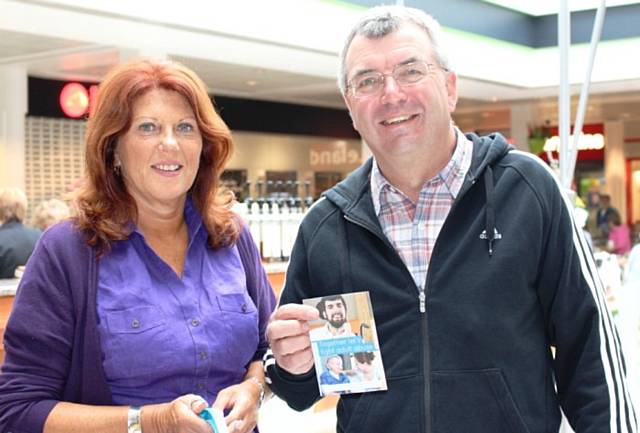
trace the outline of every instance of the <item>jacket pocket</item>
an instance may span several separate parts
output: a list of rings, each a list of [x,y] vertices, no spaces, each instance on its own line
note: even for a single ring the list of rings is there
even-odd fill
[[[337,411],[338,424],[337,433],[400,432],[405,433],[422,433],[424,429],[424,415],[422,393],[422,387],[423,381],[421,375],[401,378],[387,378],[388,390],[358,394],[352,394],[342,395],[338,404]]]
[[[489,433],[529,433],[500,369],[487,369],[483,370],[447,371],[431,372],[433,433],[458,433],[462,432]]]

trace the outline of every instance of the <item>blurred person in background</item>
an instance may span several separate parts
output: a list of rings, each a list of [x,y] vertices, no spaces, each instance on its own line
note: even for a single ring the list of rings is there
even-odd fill
[[[622,223],[619,213],[613,212],[608,215],[608,225],[609,223],[607,248],[609,252],[618,255],[626,255],[631,249],[631,232],[628,226]]]
[[[53,225],[70,217],[70,210],[68,205],[60,199],[54,198],[42,201],[35,207],[33,215],[33,222],[34,226],[43,231]]]
[[[265,392],[261,358],[267,347],[264,331],[275,300],[249,230],[230,209],[232,197],[219,189],[219,178],[234,149],[230,131],[214,109],[205,85],[192,71],[177,63],[151,60],[130,62],[111,71],[100,86],[97,106],[87,125],[85,180],[75,193],[74,217],[45,231],[19,286],[5,333],[6,358],[0,376],[0,431],[39,433],[79,432],[108,433],[211,432],[211,427],[197,415],[209,404],[225,410],[230,432],[249,433],[256,427],[258,408]]]
[[[0,278],[13,278],[17,267],[25,265],[31,254],[41,234],[40,230],[34,228],[28,227],[23,224],[27,210],[28,202],[26,195],[21,189],[12,187],[0,188]]]
[[[611,226],[610,221],[610,216],[617,214],[619,217],[619,213],[617,209],[611,205],[611,200],[610,195],[606,194],[599,194],[598,210],[596,216],[596,224],[599,231],[599,238],[606,244]]]
[[[319,398],[307,321],[318,319],[318,309],[301,304],[304,299],[369,290],[388,387],[386,391],[341,396],[336,411],[338,433],[392,432],[413,433],[558,432],[563,412],[576,433],[634,433],[638,430],[617,333],[606,306],[593,257],[572,215],[574,206],[547,165],[536,156],[513,149],[499,133],[482,137],[462,133],[451,120],[457,103],[457,77],[448,59],[437,22],[420,10],[398,6],[376,7],[366,11],[347,37],[340,59],[339,86],[355,126],[374,156],[329,191],[304,216],[292,254],[279,304],[266,331],[273,351],[264,358],[272,390],[297,410],[308,408]],[[487,58],[487,66],[500,68],[499,64]]]

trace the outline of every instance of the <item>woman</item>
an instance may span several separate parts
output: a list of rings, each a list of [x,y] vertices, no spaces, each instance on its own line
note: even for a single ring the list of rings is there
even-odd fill
[[[377,370],[375,360],[375,353],[371,352],[357,352],[352,355],[355,361],[355,371],[358,382],[367,382],[376,381],[380,380]]]
[[[28,203],[26,195],[20,188],[6,187],[8,188],[0,188],[0,279],[14,278],[16,268],[25,265],[35,246],[41,234],[42,231],[23,225],[26,214]]]
[[[226,419],[231,432],[249,432],[255,428],[258,407],[265,389],[261,358],[267,346],[263,333],[275,300],[248,230],[229,209],[231,197],[219,194],[219,177],[232,152],[231,133],[215,111],[201,80],[187,68],[171,62],[138,61],[114,69],[101,84],[96,109],[87,127],[86,180],[77,194],[73,219],[50,228],[41,239],[22,279],[5,335],[6,360],[0,378],[0,431],[57,433],[75,431],[106,432],[211,432],[209,425],[197,416],[209,403],[228,412]]]
[[[54,198],[42,201],[41,201],[34,210],[33,222],[34,226],[43,231],[49,227],[61,221],[70,217],[70,210],[68,206],[64,201]]]

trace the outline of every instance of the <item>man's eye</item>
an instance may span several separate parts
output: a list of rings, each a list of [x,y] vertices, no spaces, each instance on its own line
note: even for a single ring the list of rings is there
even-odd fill
[[[420,76],[424,75],[424,71],[420,69],[415,68],[411,68],[404,71],[403,70],[403,75],[408,76]]]
[[[184,123],[180,123],[177,127],[177,131],[185,134],[192,133],[196,130],[193,124],[186,122],[182,122]]]
[[[139,124],[137,129],[141,132],[145,133],[149,133],[153,132],[157,129],[155,124],[151,122],[146,122]]]
[[[425,76],[427,72],[423,68],[415,67],[408,67],[400,71],[398,79],[402,81],[407,81],[411,82],[419,80]]]
[[[365,89],[375,87],[375,86],[378,81],[378,77],[374,76],[366,76],[357,80],[356,85],[357,89]]]

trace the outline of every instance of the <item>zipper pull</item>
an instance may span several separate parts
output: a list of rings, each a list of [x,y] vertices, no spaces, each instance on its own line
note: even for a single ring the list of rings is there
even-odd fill
[[[419,288],[419,307],[420,313],[425,313],[426,311],[426,295],[423,287],[421,285]]]

